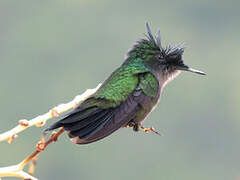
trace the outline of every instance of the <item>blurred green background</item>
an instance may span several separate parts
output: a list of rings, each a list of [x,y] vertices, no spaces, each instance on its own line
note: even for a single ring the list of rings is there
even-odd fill
[[[117,67],[124,61],[124,55],[134,41],[142,37],[146,31],[145,22],[149,22],[154,33],[160,27],[164,45],[185,42],[187,47],[184,55],[185,63],[208,73],[205,77],[189,73],[183,73],[166,87],[159,105],[147,119],[143,125],[162,129],[165,136],[161,137],[153,134],[135,133],[130,129],[124,128],[101,141],[88,145],[78,146],[71,143],[65,134],[54,144],[41,154],[37,167],[35,176],[42,180],[64,179],[79,180],[77,179],[120,180],[124,179],[153,180],[236,180],[240,178],[240,112],[240,79],[239,31],[240,1],[210,0],[195,1],[185,0],[162,1],[158,0],[119,1],[101,0],[43,0],[39,1],[27,0],[0,0],[0,106],[1,112],[0,129],[1,133],[15,126],[19,119],[25,118],[30,119],[47,111],[58,104],[70,101],[75,95],[80,94],[88,88],[93,88],[102,81]],[[38,128],[32,128],[20,134],[19,138],[11,145],[0,143],[0,166],[15,164],[31,153],[43,130]],[[51,120],[47,125],[55,121]]]

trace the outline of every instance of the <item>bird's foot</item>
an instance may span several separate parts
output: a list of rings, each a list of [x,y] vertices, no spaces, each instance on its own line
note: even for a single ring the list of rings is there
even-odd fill
[[[137,126],[140,127],[138,128],[142,130],[146,133],[152,132],[161,136],[163,136],[163,134],[162,134],[157,131],[152,127],[150,128],[146,128],[141,125]]]

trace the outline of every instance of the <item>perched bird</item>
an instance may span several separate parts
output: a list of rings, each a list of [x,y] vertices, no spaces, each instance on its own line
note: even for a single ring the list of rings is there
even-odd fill
[[[85,144],[97,141],[111,134],[115,131],[122,127],[131,127],[134,131],[143,130],[146,132],[152,131],[158,134],[159,133],[152,128],[145,128],[140,124],[155,107],[159,100],[164,87],[171,80],[183,71],[193,72],[198,74],[205,75],[205,73],[191,68],[184,64],[182,57],[183,56],[184,48],[182,44],[174,46],[167,46],[163,49],[161,42],[160,31],[158,31],[156,39],[153,35],[147,22],[146,26],[148,33],[145,38],[136,42],[128,52],[122,65],[113,72],[105,81],[97,91],[83,102],[75,109],[68,113],[64,118],[50,126],[46,131],[49,131],[57,128],[62,127],[67,131],[69,136],[74,143],[79,144]]]

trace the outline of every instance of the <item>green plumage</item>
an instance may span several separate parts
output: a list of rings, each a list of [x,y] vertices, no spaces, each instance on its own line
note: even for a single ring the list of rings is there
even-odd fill
[[[157,80],[152,73],[149,72],[149,73],[144,74],[140,76],[139,82],[139,86],[147,96],[152,96],[150,97],[156,98],[158,97],[159,85]]]
[[[137,123],[140,123],[144,118],[151,110],[158,100],[160,94],[159,87],[159,83],[157,79],[152,72],[152,70],[145,66],[146,60],[139,58],[135,59],[131,56],[129,56],[128,60],[120,67],[112,73],[108,79],[107,79],[96,93],[92,95],[86,103],[85,107],[94,106],[98,106],[104,109],[109,108],[113,108],[117,107],[122,103],[124,103],[136,90],[140,94],[144,94],[142,101],[144,102],[144,99],[147,99],[146,103],[145,103],[134,113],[136,117],[132,120]],[[136,92],[134,95],[139,96]]]
[[[111,74],[109,78],[104,82],[102,86],[93,96],[95,98],[104,99],[109,101],[113,107],[117,106],[122,102],[126,100],[131,93],[135,90],[137,86],[141,83],[141,89],[142,87],[146,93],[148,90],[152,91],[147,86],[147,79],[151,80],[149,75],[144,80],[143,78],[139,79],[140,75],[145,73],[150,72],[150,70],[144,66],[143,62],[141,59],[137,59],[128,64],[123,64],[123,66],[119,68]],[[141,81],[145,81],[142,84]],[[106,105],[107,108],[110,105]]]

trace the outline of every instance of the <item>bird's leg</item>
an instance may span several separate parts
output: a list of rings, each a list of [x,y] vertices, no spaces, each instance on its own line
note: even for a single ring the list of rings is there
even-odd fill
[[[150,132],[154,132],[154,133],[159,135],[162,136],[164,135],[162,134],[157,131],[152,127],[150,128],[146,128],[144,127],[140,124],[138,124],[138,128],[142,130],[146,133]]]
[[[139,124],[135,123],[133,127],[133,129],[135,132],[139,131]]]
[[[141,125],[141,123],[137,123],[133,121],[130,121],[127,125],[127,127],[133,128],[133,130],[137,132],[137,131],[141,130],[145,132],[146,133],[150,132],[154,132],[154,133],[159,135],[162,136],[164,135],[162,134],[157,131],[152,127],[150,128],[146,128]]]
[[[130,121],[127,125],[126,127],[133,128],[133,131],[137,132],[138,130],[139,132],[139,123],[133,122],[135,121]]]

